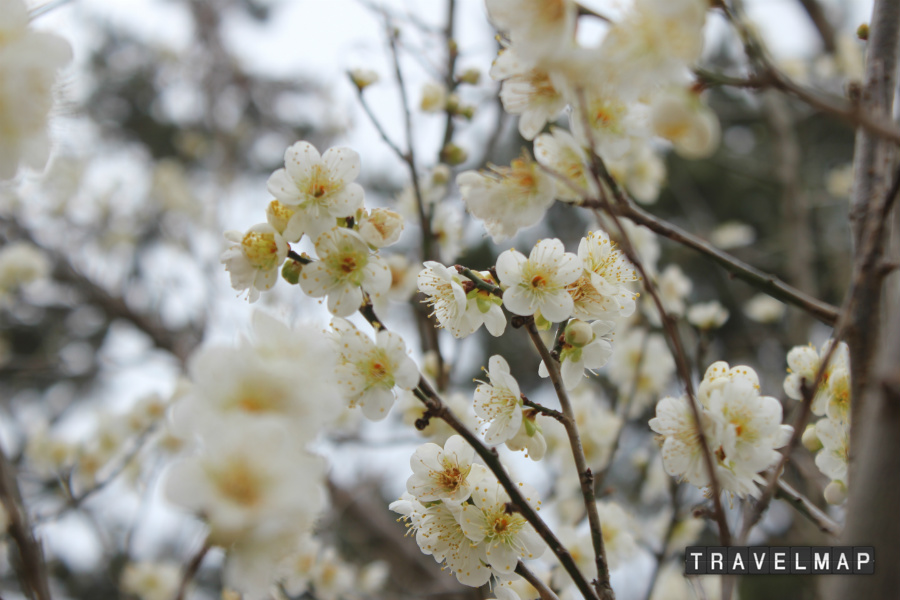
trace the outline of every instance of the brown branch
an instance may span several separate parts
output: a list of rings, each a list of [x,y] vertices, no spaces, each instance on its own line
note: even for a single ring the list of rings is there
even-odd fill
[[[521,576],[537,591],[541,600],[559,600],[556,594],[536,575],[531,571],[520,561],[517,565],[515,572]]]
[[[837,51],[836,36],[834,27],[828,19],[822,6],[817,0],[799,0],[800,3],[815,27],[822,41],[826,53],[833,54]]]
[[[421,420],[426,424],[429,419],[438,418],[444,421],[470,445],[497,479],[509,496],[511,502],[549,547],[585,598],[591,600],[600,600],[577,566],[572,556],[537,512],[525,499],[505,469],[497,453],[482,442],[450,409],[424,377],[420,375],[419,383],[413,391],[415,396],[426,406],[425,414]],[[384,325],[375,313],[370,303],[366,302],[360,312],[376,330],[384,329]]]
[[[186,566],[182,575],[174,600],[184,600],[189,586],[199,569],[204,559],[211,547],[208,541],[204,541],[202,546]]]
[[[26,596],[34,600],[51,600],[47,571],[41,544],[35,537],[21,494],[15,468],[10,462],[4,451],[0,447],[0,502],[8,515],[9,523],[7,531],[17,547],[19,564],[15,568],[21,583],[22,589]]]
[[[701,253],[721,266],[734,276],[775,298],[801,308],[824,323],[833,326],[838,316],[838,309],[807,294],[789,285],[773,275],[762,271],[717,248],[704,240],[682,229],[651,214],[634,204],[624,192],[618,191],[619,199],[618,204],[608,207],[610,211],[618,216],[627,218],[637,224],[646,227],[655,233]],[[585,199],[578,205],[589,208],[607,208],[601,199]]]
[[[599,595],[602,600],[613,600],[615,596],[610,584],[608,560],[606,554],[594,489],[593,474],[587,463],[574,412],[560,374],[558,361],[551,356],[549,351],[541,339],[534,322],[530,321],[526,326],[526,330],[543,361],[560,403],[565,418],[562,422],[568,437],[578,475],[591,532],[591,536],[598,576],[595,586]]]
[[[805,496],[783,480],[779,478],[776,498],[784,500],[818,527],[822,532],[832,536],[837,536],[841,531],[841,527],[816,506]]]

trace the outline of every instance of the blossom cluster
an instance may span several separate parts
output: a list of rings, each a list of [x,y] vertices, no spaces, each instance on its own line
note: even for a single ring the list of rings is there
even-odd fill
[[[663,464],[667,473],[698,487],[706,487],[711,484],[700,438],[702,432],[713,462],[714,474],[722,489],[737,497],[758,496],[758,484],[765,482],[760,473],[779,462],[781,454],[776,450],[788,442],[793,428],[782,424],[782,405],[776,398],[760,395],[758,376],[752,368],[745,366],[730,367],[727,362],[719,361],[709,366],[699,387],[696,400],[700,424],[696,420],[687,395],[663,398],[657,405],[656,416],[650,420],[650,428],[659,435]]]
[[[309,563],[312,527],[325,505],[325,461],[311,452],[310,445],[322,430],[335,420],[342,409],[341,390],[336,380],[320,375],[338,369],[338,356],[329,337],[312,326],[290,328],[264,313],[255,313],[253,335],[236,347],[207,347],[193,356],[189,366],[191,387],[172,409],[172,428],[184,441],[183,456],[169,468],[165,482],[167,499],[199,516],[208,527],[207,543],[226,549],[225,584],[251,598],[264,596],[279,579],[293,589],[309,583],[316,571],[315,562],[298,572],[297,561]]]
[[[831,352],[831,357],[824,369],[819,387],[812,391],[813,395],[811,407],[812,413],[820,418],[804,432],[803,441],[807,447],[817,452],[815,462],[820,471],[831,480],[825,490],[825,499],[832,504],[842,504],[846,499],[849,450],[851,385],[848,347],[842,342],[832,351],[833,340],[827,340],[818,352],[812,345],[795,347],[787,354],[788,374],[784,381],[784,389],[789,398],[800,401],[804,399],[804,386],[812,386],[826,356]]]
[[[665,170],[653,143],[665,139],[684,158],[701,158],[712,154],[719,141],[719,121],[691,87],[689,67],[700,57],[707,4],[704,0],[637,0],[620,21],[613,23],[598,47],[581,47],[575,37],[578,5],[572,0],[544,1],[486,0],[489,17],[506,38],[490,72],[493,79],[501,81],[500,97],[506,112],[519,116],[519,131],[526,140],[534,140],[534,161],[526,153],[506,167],[492,165],[487,172],[465,171],[456,178],[469,212],[482,221],[496,242],[513,236],[519,229],[536,224],[556,198],[570,203],[597,196],[600,180],[591,174],[590,151],[608,162],[610,171],[641,201],[655,201]],[[568,107],[570,132],[555,126],[546,134],[540,132]]]
[[[355,182],[360,172],[360,155],[348,148],[331,148],[322,154],[308,142],[299,141],[285,151],[285,167],[274,171],[267,183],[267,189],[274,197],[266,211],[267,221],[253,226],[245,232],[229,231],[224,235],[231,244],[220,257],[231,275],[232,286],[238,291],[246,290],[251,303],[259,298],[259,292],[273,288],[283,265],[285,279],[299,285],[308,296],[327,299],[328,310],[336,316],[345,317],[357,311],[366,295],[376,300],[392,286],[392,270],[376,250],[397,242],[403,228],[403,218],[393,211],[377,208],[368,211],[363,207],[364,193],[362,186]],[[313,241],[318,260],[298,256],[285,263],[292,243],[298,243],[305,236]]]
[[[403,516],[423,553],[431,555],[435,560],[451,569],[460,583],[478,588],[494,577],[501,582],[511,580],[519,560],[539,559],[545,549],[543,541],[521,513],[509,510],[510,497],[493,475],[487,468],[474,462],[474,450],[461,436],[451,436],[443,447],[430,443],[420,446],[411,458],[410,463],[413,473],[407,481],[407,491],[401,499],[391,504],[391,509]],[[539,511],[540,503],[534,490],[521,482],[518,489],[529,505]]]
[[[419,289],[426,297],[440,325],[457,337],[466,337],[484,324],[490,333],[496,336],[503,334],[506,323],[501,306],[514,315],[532,317],[545,329],[550,323],[567,321],[559,357],[566,388],[575,388],[585,371],[602,367],[609,359],[612,349],[609,337],[617,321],[632,314],[635,310],[637,294],[629,289],[629,284],[639,279],[635,270],[605,232],[599,230],[589,233],[580,242],[577,254],[567,252],[559,239],[540,240],[527,257],[513,248],[500,254],[494,272],[471,273],[477,281],[457,269],[452,269],[436,262],[428,262],[418,278]],[[541,367],[541,376],[548,376],[547,368]]]

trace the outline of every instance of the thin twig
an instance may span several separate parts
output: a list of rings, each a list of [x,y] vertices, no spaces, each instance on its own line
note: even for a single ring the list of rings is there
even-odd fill
[[[556,594],[535,574],[531,571],[520,561],[517,565],[515,571],[519,575],[535,588],[539,595],[541,600],[559,600]]]
[[[21,494],[15,468],[9,461],[4,451],[0,447],[0,500],[7,514],[9,521],[7,531],[17,547],[20,564],[16,566],[16,572],[20,580],[23,593],[32,600],[51,600],[47,571],[41,544],[35,537]]]
[[[841,527],[819,508],[812,503],[809,499],[779,477],[776,497],[785,500],[799,512],[817,526],[821,532],[834,536],[840,535]]]
[[[593,474],[587,463],[574,412],[561,377],[557,360],[553,358],[541,339],[533,321],[526,324],[526,330],[543,361],[560,403],[565,420],[562,421],[569,440],[580,483],[591,532],[591,536],[598,576],[595,586],[602,600],[612,600],[615,596],[610,584],[608,562],[605,549],[594,489]]]
[[[209,541],[204,541],[202,546],[186,566],[181,578],[174,600],[184,600],[189,586],[199,569],[205,557],[211,548]]]
[[[556,420],[561,423],[565,424],[566,418],[564,414],[544,406],[533,401],[522,395],[521,398],[523,405],[533,409],[540,414],[547,416]]]

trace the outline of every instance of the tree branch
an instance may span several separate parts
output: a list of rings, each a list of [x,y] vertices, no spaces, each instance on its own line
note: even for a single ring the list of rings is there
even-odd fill
[[[602,600],[613,600],[615,596],[611,587],[609,577],[609,569],[595,496],[592,471],[587,464],[573,409],[560,375],[558,361],[551,356],[549,351],[542,341],[533,321],[526,324],[526,330],[543,361],[557,395],[565,418],[562,422],[565,428],[570,444],[581,487],[582,494],[590,527],[598,578],[595,584],[598,593]]]

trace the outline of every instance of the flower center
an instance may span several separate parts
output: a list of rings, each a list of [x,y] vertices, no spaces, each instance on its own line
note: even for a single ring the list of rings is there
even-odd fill
[[[530,284],[532,288],[541,289],[545,287],[547,283],[546,278],[542,275],[535,275],[531,280]]]
[[[219,491],[228,499],[238,504],[249,507],[258,504],[262,498],[261,489],[263,481],[247,464],[241,461],[230,464],[223,470],[215,474],[214,479]]]
[[[446,490],[453,491],[457,490],[463,481],[465,477],[458,467],[451,467],[441,472],[438,476],[439,485]]]
[[[270,270],[275,268],[279,265],[278,247],[273,233],[248,232],[242,240],[242,249],[245,256],[254,268],[261,270]]]

